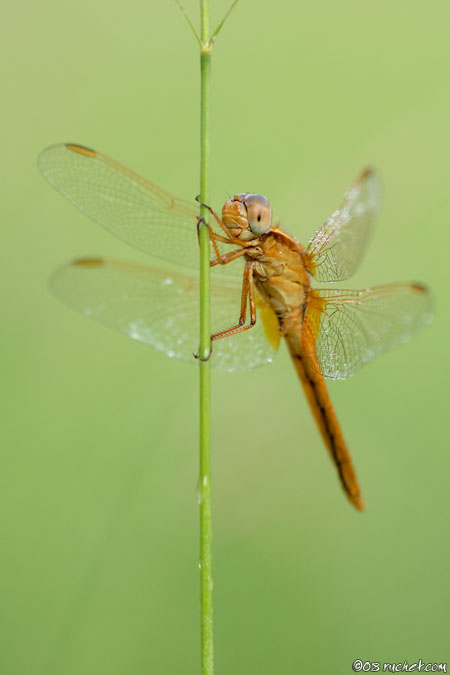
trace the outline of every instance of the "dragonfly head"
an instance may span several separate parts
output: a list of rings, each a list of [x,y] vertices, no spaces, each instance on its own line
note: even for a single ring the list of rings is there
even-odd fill
[[[226,202],[222,210],[222,219],[224,223],[228,228],[233,236],[244,241],[249,241],[258,237],[270,230],[272,218],[272,209],[270,203],[265,196],[259,194],[247,193],[235,195],[232,199]]]

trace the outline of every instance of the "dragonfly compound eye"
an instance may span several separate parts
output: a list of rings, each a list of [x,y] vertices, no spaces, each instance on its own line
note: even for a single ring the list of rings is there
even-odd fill
[[[265,233],[270,229],[272,217],[272,209],[270,203],[265,196],[258,194],[249,194],[245,196],[245,203],[247,210],[248,220],[251,231],[257,235],[261,235]]]

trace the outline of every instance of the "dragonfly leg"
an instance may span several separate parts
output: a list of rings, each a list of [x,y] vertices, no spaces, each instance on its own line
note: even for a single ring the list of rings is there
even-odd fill
[[[234,242],[214,232],[210,226],[202,216],[197,216],[197,237],[200,244],[200,232],[199,227],[201,222],[205,227],[207,227],[212,245],[213,245],[216,256],[213,267],[216,264],[226,264],[226,262],[230,262],[239,256],[235,256],[226,261],[228,254],[224,255],[221,255],[217,245],[218,241],[228,244],[234,244]],[[242,249],[243,253],[246,249]]]
[[[254,288],[253,269],[254,261],[247,261],[244,271],[241,299],[241,309],[239,322],[235,325],[218,333],[211,335],[211,345],[209,353],[206,358],[200,359],[203,361],[208,361],[212,354],[212,345],[215,340],[224,338],[249,329],[255,325],[256,321],[256,306]],[[245,249],[237,249],[226,254],[218,259],[210,261],[211,267],[221,264],[227,264],[232,261],[245,254]],[[247,298],[250,306],[250,323],[245,325],[247,306]],[[199,360],[199,355],[195,352],[194,357]]]
[[[242,256],[246,254],[246,249],[236,249],[230,252],[210,261],[210,267],[217,266],[219,264],[224,265],[229,263]]]
[[[254,284],[253,269],[255,262],[250,260],[246,262],[244,272],[241,299],[241,310],[238,323],[230,327],[211,336],[211,341],[213,341],[231,336],[247,330],[253,327],[256,322],[256,308]],[[250,323],[245,326],[247,310],[247,303],[248,301],[250,312]]]
[[[231,241],[233,237],[231,233],[227,227],[215,212],[208,204],[200,202],[199,197],[198,195],[195,199],[199,202],[200,206],[206,208],[211,214],[222,229]]]
[[[215,234],[212,229],[206,221],[202,216],[198,215],[197,218],[197,232],[198,242],[200,246],[200,223],[207,227],[209,234],[210,240],[214,248],[217,259],[221,260],[221,256],[217,244],[217,239]]]

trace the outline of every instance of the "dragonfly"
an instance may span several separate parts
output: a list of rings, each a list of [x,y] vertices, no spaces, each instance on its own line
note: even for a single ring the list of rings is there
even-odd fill
[[[51,288],[64,302],[91,317],[174,358],[192,362],[198,336],[199,294],[197,233],[202,224],[209,228],[211,253],[212,337],[212,366],[230,371],[248,370],[272,361],[283,337],[314,418],[349,501],[359,511],[365,507],[355,470],[326,386],[326,379],[345,379],[378,356],[407,341],[433,318],[430,290],[419,282],[394,283],[358,290],[318,287],[314,284],[344,282],[356,272],[367,249],[380,204],[380,182],[374,169],[365,169],[347,191],[340,207],[318,228],[305,248],[273,219],[271,204],[265,196],[255,193],[238,193],[225,203],[220,217],[209,205],[210,224],[198,216],[198,203],[181,200],[102,154],[84,146],[69,143],[50,146],[39,155],[38,166],[45,177],[73,205],[128,244],[158,259],[160,264],[150,266],[99,258],[80,258],[59,268],[51,278]]]

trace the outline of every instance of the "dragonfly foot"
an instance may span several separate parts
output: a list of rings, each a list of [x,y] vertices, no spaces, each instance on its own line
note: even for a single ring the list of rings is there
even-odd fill
[[[213,211],[212,207],[205,203],[200,201],[200,195],[195,196],[195,200],[199,203],[200,207],[203,207],[207,209],[212,215],[216,217],[215,214],[214,209]]]
[[[211,235],[211,229],[209,225],[203,216],[199,215],[197,215],[197,235],[199,242],[200,240],[200,225],[201,225],[205,226],[208,230],[210,235],[210,239],[212,240]]]
[[[212,344],[211,342],[208,354],[207,353],[206,357],[201,357],[198,352],[193,354],[194,358],[201,361],[202,362],[208,362],[212,354]]]

